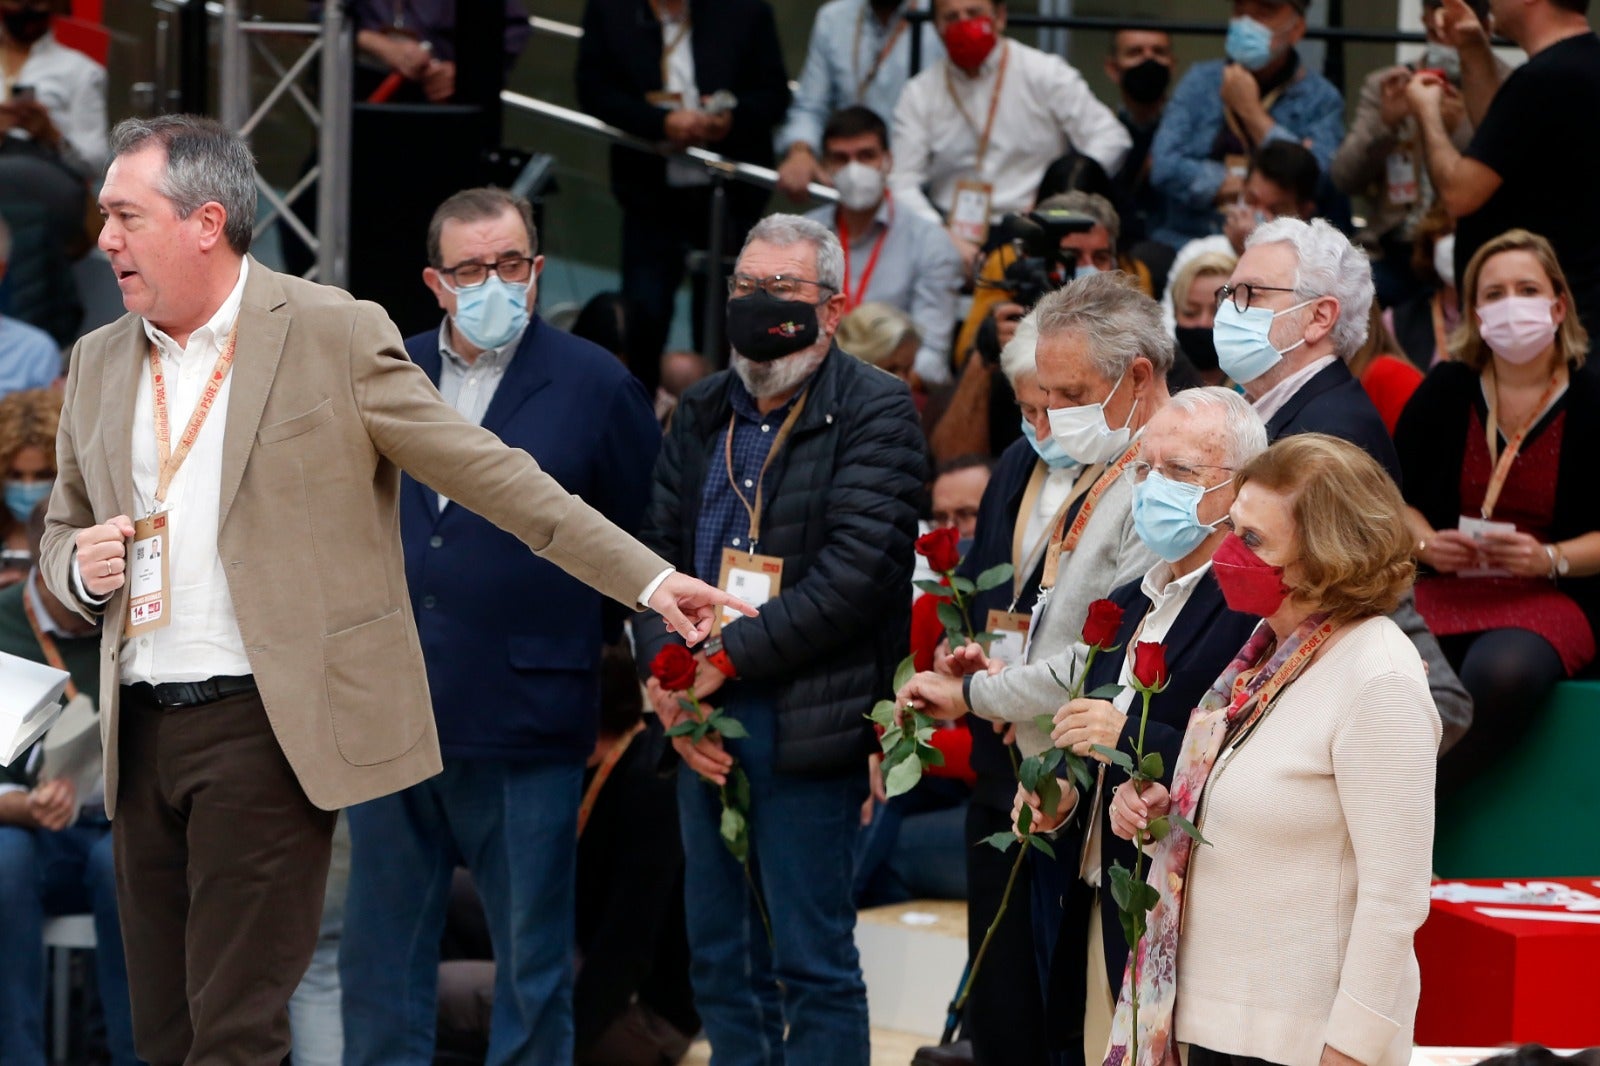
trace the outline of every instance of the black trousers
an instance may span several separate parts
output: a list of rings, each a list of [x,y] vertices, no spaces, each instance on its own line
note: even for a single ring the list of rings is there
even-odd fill
[[[976,1066],[1033,1066],[1046,1062],[1042,993],[1040,987],[1031,920],[1030,862],[1023,863],[1004,918],[997,929],[967,1003],[964,1032],[972,1041]],[[969,958],[974,957],[1000,905],[1016,854],[1015,849],[1004,853],[984,844],[967,848]],[[1011,827],[1010,815],[974,800],[968,807],[967,837],[972,843]]]
[[[1217,1052],[1190,1044],[1184,1066],[1277,1066],[1267,1060],[1245,1056]]]

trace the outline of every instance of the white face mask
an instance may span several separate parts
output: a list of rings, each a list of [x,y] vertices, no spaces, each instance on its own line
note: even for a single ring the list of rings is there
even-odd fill
[[[1451,233],[1439,238],[1435,243],[1433,253],[1433,263],[1436,273],[1444,284],[1453,287],[1455,283],[1454,262],[1455,234]]]
[[[833,184],[840,194],[840,203],[849,210],[862,211],[874,208],[880,203],[884,195],[886,176],[883,170],[858,161],[851,161],[832,175]]]
[[[1125,450],[1132,437],[1131,420],[1138,401],[1131,406],[1125,424],[1119,429],[1111,429],[1105,418],[1104,405],[1116,392],[1126,375],[1125,371],[1102,402],[1074,407],[1048,409],[1048,415],[1052,436],[1064,451],[1079,463],[1087,465],[1109,461]]]

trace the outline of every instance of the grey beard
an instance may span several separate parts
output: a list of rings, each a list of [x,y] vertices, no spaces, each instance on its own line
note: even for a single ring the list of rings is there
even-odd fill
[[[752,360],[736,351],[731,352],[730,365],[752,397],[759,399],[785,394],[795,389],[814,373],[828,353],[830,346],[819,345],[764,363]]]

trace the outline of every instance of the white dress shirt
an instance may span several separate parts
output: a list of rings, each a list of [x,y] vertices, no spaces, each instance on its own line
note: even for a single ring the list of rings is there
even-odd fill
[[[934,219],[951,210],[957,181],[970,179],[993,183],[991,216],[1030,209],[1045,169],[1071,147],[1099,162],[1108,174],[1115,174],[1132,143],[1130,134],[1111,110],[1096,98],[1082,76],[1060,57],[1004,37],[972,77],[942,57],[908,82],[894,111],[892,140],[894,165],[889,184],[899,205]],[[1009,58],[986,153],[979,169],[976,151],[996,86],[1002,55]]]
[[[469,362],[452,347],[453,325],[447,314],[439,330],[439,350],[441,358],[439,390],[444,400],[468,421],[481,426],[483,418],[497,391],[509,363],[515,354],[526,332],[526,326],[505,344],[497,348],[482,351],[475,360]],[[436,493],[441,512],[448,504],[450,499]]]
[[[1319,372],[1334,362],[1337,357],[1329,355],[1319,358],[1278,383],[1253,402],[1253,406],[1263,423],[1268,422],[1289,400],[1298,390]]]
[[[167,550],[171,620],[166,627],[123,639],[120,676],[123,683],[197,681],[216,676],[240,676],[252,673],[235,615],[225,571],[218,550],[223,443],[233,376],[230,371],[190,453],[173,478],[164,504],[171,517]],[[248,259],[243,259],[237,284],[209,321],[191,334],[184,347],[146,320],[144,331],[160,351],[166,386],[170,431],[174,447],[195,408],[216,360],[236,322],[249,269]],[[133,481],[138,518],[154,510],[159,468],[151,381],[147,366],[141,375],[134,403],[131,449]]]
[[[35,100],[42,104],[64,139],[63,156],[70,167],[85,178],[98,180],[108,153],[108,126],[106,102],[106,69],[84,54],[59,44],[52,33],[47,33],[34,44],[14,81],[0,80],[0,103],[9,102],[15,84],[32,87]]]
[[[1046,538],[1051,531],[1051,521],[1066,499],[1081,470],[1078,464],[1067,467],[1047,471],[1032,510],[1027,517],[1022,544],[1023,574],[1031,573],[1045,546]]]
[[[665,60],[664,91],[681,95],[681,106],[693,110],[701,110],[701,104],[693,55],[693,30],[685,24],[687,9],[682,17],[662,16],[660,23],[664,55],[668,46],[677,43]],[[666,180],[669,187],[684,187],[708,185],[710,180],[704,168],[697,163],[679,158],[669,157],[667,161]]]

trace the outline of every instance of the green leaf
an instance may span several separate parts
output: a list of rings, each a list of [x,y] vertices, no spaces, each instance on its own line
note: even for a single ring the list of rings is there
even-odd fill
[[[747,825],[744,815],[733,807],[724,806],[719,827],[720,835],[733,857],[742,864],[748,858],[748,842]]]
[[[1025,790],[1031,793],[1037,793],[1040,780],[1044,774],[1042,762],[1036,755],[1023,760],[1018,767],[1017,776],[1018,781]]]
[[[1046,773],[1040,779],[1037,791],[1039,798],[1039,806],[1041,811],[1054,812],[1059,808],[1061,799],[1061,789],[1058,781],[1053,774]]]
[[[1150,820],[1145,831],[1154,841],[1162,841],[1170,832],[1172,827],[1168,818],[1161,817]]]
[[[681,721],[666,731],[664,735],[669,738],[688,735],[693,733],[698,723],[691,719],[687,719]]]
[[[1134,770],[1134,765],[1130,755],[1121,751],[1101,745],[1092,745],[1092,750],[1102,756],[1112,765],[1116,766],[1131,776]]]
[[[1116,699],[1123,690],[1123,686],[1115,683],[1109,683],[1096,688],[1084,698],[1111,701]]]
[[[900,692],[915,674],[914,658],[908,655],[897,665],[893,678],[893,688],[896,693]]]
[[[897,760],[893,766],[885,768],[885,785],[887,796],[892,798],[910,791],[918,782],[922,774],[922,763],[909,752],[908,756]]]
[[[943,752],[937,748],[930,745],[919,745],[917,749],[917,757],[925,768],[935,766],[944,766],[946,762]]]
[[[1160,902],[1160,894],[1157,888],[1145,881],[1139,881],[1132,885],[1132,909],[1140,915],[1153,909]]]
[[[1071,776],[1076,781],[1080,791],[1086,791],[1092,784],[1094,777],[1084,759],[1071,752],[1063,752],[1063,756]]]
[[[1009,581],[1013,575],[1013,566],[1009,563],[1002,563],[983,571],[978,575],[975,585],[977,591],[984,592],[999,587]]]
[[[977,845],[988,845],[1002,852],[1008,851],[1012,845],[1018,843],[1018,839],[1013,832],[1008,830],[992,834],[980,840]]]
[[[1144,756],[1139,765],[1139,773],[1149,780],[1159,780],[1164,771],[1164,762],[1159,752],[1150,752]]]
[[[1118,918],[1123,930],[1125,940],[1130,950],[1136,950],[1141,934],[1140,924],[1135,915],[1131,914],[1125,909],[1119,909]]]
[[[915,589],[939,598],[949,598],[951,589],[936,580],[920,579],[913,582]]]
[[[954,576],[950,578],[951,588],[963,596],[971,596],[977,591],[973,582],[969,579],[959,576]]]
[[[1209,842],[1201,834],[1196,826],[1182,816],[1175,813],[1169,813],[1168,817],[1171,823],[1181,830],[1192,839],[1200,844],[1209,846]]]
[[[726,739],[744,739],[749,737],[747,729],[738,719],[729,716],[723,715],[715,719],[716,731]]]
[[[1070,686],[1062,681],[1054,669],[1053,665],[1047,661],[1045,664],[1050,675],[1056,684],[1064,691],[1070,693],[1072,690]]]
[[[1110,885],[1113,898],[1120,910],[1128,911],[1131,898],[1132,875],[1130,871],[1119,863],[1114,863],[1110,870]]]
[[[680,696],[677,701],[679,707],[693,718],[699,718],[701,714],[701,709],[695,701],[685,697]]]
[[[728,776],[733,804],[742,812],[746,812],[750,809],[751,797],[750,785],[748,777],[741,767],[736,765]]]
[[[1016,830],[1025,837],[1032,832],[1032,808],[1024,804],[1020,809],[1016,821]]]
[[[953,603],[946,601],[938,604],[936,613],[939,621],[947,631],[958,635],[952,642],[952,647],[964,639],[964,631],[965,623],[960,612]]]
[[[891,700],[879,700],[873,707],[867,718],[886,731],[892,731],[895,727],[894,718],[897,704]]]
[[[1041,763],[1045,770],[1054,775],[1067,753],[1062,749],[1052,747],[1040,755]]]
[[[712,723],[709,720],[696,723],[691,733],[693,741],[697,744],[703,741],[710,732],[712,728]]]
[[[1054,716],[1050,714],[1035,715],[1033,719],[1033,724],[1035,728],[1048,735],[1053,731],[1055,724]]]
[[[1056,854],[1052,845],[1041,836],[1037,834],[1029,834],[1026,838],[1027,845],[1036,849],[1052,860],[1056,859]]]
[[[1000,639],[1000,634],[987,631],[977,633],[973,636],[972,640],[983,648],[986,654],[990,651],[991,646],[996,640]]]

